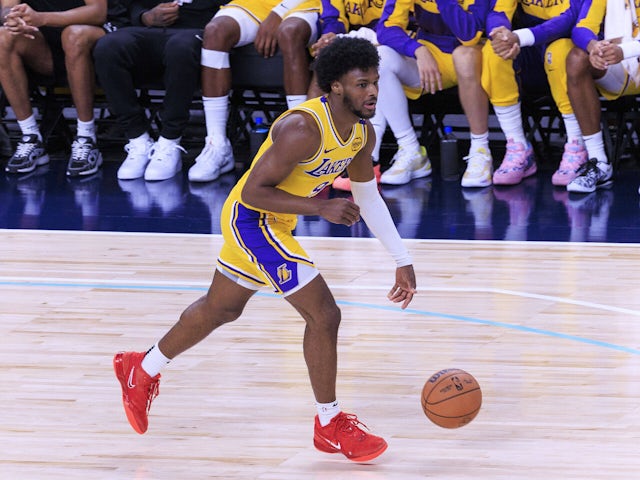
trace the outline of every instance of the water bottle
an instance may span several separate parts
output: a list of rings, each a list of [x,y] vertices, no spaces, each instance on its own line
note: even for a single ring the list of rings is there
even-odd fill
[[[264,123],[264,119],[260,117],[255,118],[255,123],[254,128],[252,128],[249,135],[250,153],[250,161],[254,161],[253,160],[263,142],[265,141],[268,135],[269,130],[268,126]]]
[[[440,165],[442,178],[449,181],[458,180],[460,176],[460,170],[458,148],[458,140],[454,134],[451,126],[444,126],[444,135],[441,139],[440,144]]]

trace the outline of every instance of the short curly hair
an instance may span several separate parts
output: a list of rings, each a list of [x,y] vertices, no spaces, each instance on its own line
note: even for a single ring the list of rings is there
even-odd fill
[[[344,36],[336,38],[326,47],[321,50],[315,61],[314,67],[317,77],[318,86],[325,92],[330,92],[333,81],[338,81],[342,76],[355,69],[359,69],[365,71],[379,66],[379,55],[375,46],[369,41],[364,39]]]

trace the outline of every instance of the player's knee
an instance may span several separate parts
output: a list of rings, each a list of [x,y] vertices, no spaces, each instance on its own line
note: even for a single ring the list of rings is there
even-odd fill
[[[17,35],[13,35],[7,28],[0,28],[0,52],[6,52],[11,51],[14,47],[15,41],[18,37]]]
[[[239,40],[239,27],[234,21],[226,17],[214,17],[205,27],[203,35],[203,48],[212,50],[229,52]]]
[[[452,56],[456,73],[459,79],[466,80],[479,78],[479,67],[481,59],[481,50],[477,48],[469,46],[458,46],[453,52]]]
[[[325,309],[320,316],[318,323],[318,327],[325,329],[328,333],[337,335],[338,330],[341,322],[341,309],[336,305],[334,305],[329,308]]]
[[[587,53],[583,50],[579,48],[575,47],[570,50],[567,56],[566,65],[567,69],[567,73],[568,79],[573,77],[578,76],[588,70],[589,66],[589,58]]]
[[[289,21],[285,20],[280,26],[277,33],[278,46],[285,52],[300,50],[304,50],[309,40],[310,30],[306,22],[300,21],[293,21],[298,19],[293,19]]]
[[[86,26],[82,25],[70,25],[63,30],[61,37],[62,46],[66,56],[77,56],[83,53],[88,53],[91,49],[94,42],[90,42]]]

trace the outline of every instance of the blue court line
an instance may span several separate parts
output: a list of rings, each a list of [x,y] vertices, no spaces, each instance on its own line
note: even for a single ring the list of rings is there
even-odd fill
[[[507,329],[572,341],[635,355],[640,355],[640,350],[615,344],[549,330],[536,328],[513,324],[463,316],[428,311],[408,308],[403,311],[397,306],[382,306],[373,304],[340,300],[336,300],[338,305],[349,306],[400,313],[404,312],[417,315],[441,318],[456,321]],[[96,283],[73,283],[51,282],[22,281],[0,281],[0,286],[50,287],[59,288],[91,288],[113,290],[140,290],[171,291],[195,291],[206,292],[209,287],[185,286],[115,284],[111,285]],[[257,292],[258,296],[274,298],[282,298],[276,293]]]

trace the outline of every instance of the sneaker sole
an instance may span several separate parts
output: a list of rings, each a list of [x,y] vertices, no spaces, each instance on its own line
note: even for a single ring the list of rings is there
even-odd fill
[[[492,185],[492,183],[491,179],[487,180],[483,182],[470,180],[465,181],[464,177],[461,181],[461,186],[465,188],[482,188],[487,187]]]
[[[581,187],[577,185],[571,186],[571,184],[567,185],[567,191],[575,193],[593,193],[598,189],[607,187],[612,185],[613,181],[614,180],[610,179],[605,182],[596,185],[593,189],[589,189]]]
[[[430,167],[427,171],[422,169],[412,172],[409,179],[406,181],[398,181],[394,179],[388,180],[390,179],[384,179],[384,174],[381,178],[379,183],[386,185],[404,185],[415,179],[423,178],[428,176],[432,174],[432,170]]]
[[[9,173],[29,173],[34,171],[37,167],[42,166],[48,164],[50,160],[48,155],[44,155],[37,160],[34,164],[28,167],[20,168],[11,168],[10,166],[6,166],[5,171]]]
[[[214,176],[207,177],[193,178],[189,175],[188,179],[192,182],[198,182],[202,183],[209,182],[216,180],[221,176],[234,170],[235,168],[235,160],[230,162],[229,166],[221,169],[219,174]]]
[[[137,425],[137,422],[133,413],[128,407],[128,402],[126,396],[126,388],[125,390],[126,381],[125,374],[122,365],[123,365],[122,354],[118,353],[113,357],[113,366],[115,374],[120,384],[122,392],[122,399],[123,405],[127,419],[132,428],[139,434],[144,434],[147,430]]]
[[[96,173],[101,166],[103,162],[102,156],[100,155],[96,163],[93,168],[86,170],[79,171],[75,172],[73,171],[67,170],[66,175],[70,177],[85,176],[87,176]]]
[[[385,442],[381,449],[363,456],[355,457],[348,457],[346,454],[345,457],[351,461],[356,462],[366,462],[376,458],[386,451],[389,445]],[[331,454],[340,453],[345,454],[340,450],[336,449],[333,447],[320,440],[314,436],[314,445],[316,449],[322,452]]]
[[[529,169],[524,172],[522,176],[518,179],[510,179],[504,178],[502,179],[498,176],[496,179],[495,173],[493,179],[493,185],[516,185],[520,183],[525,179],[537,173],[537,164],[534,163]]]

